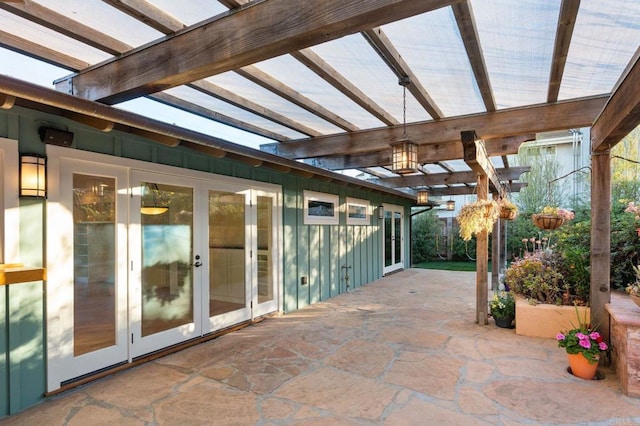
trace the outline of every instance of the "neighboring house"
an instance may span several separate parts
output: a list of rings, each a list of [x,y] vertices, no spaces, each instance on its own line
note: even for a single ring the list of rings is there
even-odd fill
[[[320,179],[304,173],[260,166],[239,156],[218,158],[182,146],[170,147],[120,129],[105,133],[63,117],[73,113],[48,106],[45,101],[33,109],[21,106],[0,110],[0,201],[0,238],[3,264],[16,263],[46,269],[46,279],[0,286],[0,394],[0,417],[19,411],[39,401],[45,393],[55,392],[97,372],[123,366],[170,347],[201,339],[276,312],[290,312],[369,283],[389,272],[409,267],[409,213],[413,198],[391,189],[376,189],[337,174]],[[46,156],[48,198],[19,198],[19,157],[27,152]],[[72,141],[69,147],[43,143],[49,136],[44,129],[62,130]]]

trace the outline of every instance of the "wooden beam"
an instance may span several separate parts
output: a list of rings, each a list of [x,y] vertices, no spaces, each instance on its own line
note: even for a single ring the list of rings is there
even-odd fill
[[[631,131],[640,124],[640,48],[638,48],[626,71],[621,78],[606,106],[593,124],[591,131],[591,152],[607,150],[614,146]]]
[[[0,93],[0,109],[6,109],[4,110],[10,109],[14,106],[16,98],[13,96]]]
[[[147,130],[136,128],[131,128],[130,133],[138,135],[150,139],[163,145],[171,147],[175,147],[179,145],[181,140],[175,137]]]
[[[463,145],[464,155],[463,159],[470,168],[479,175],[486,175],[489,181],[497,191],[500,197],[506,197],[506,190],[495,168],[491,162],[485,148],[484,141],[480,140],[475,131],[461,131],[461,140]]]
[[[611,233],[611,167],[610,154],[606,152],[597,152],[591,155],[591,164],[592,168],[591,179],[591,234],[590,257],[590,290],[591,322],[599,325],[599,330],[606,341],[610,341],[609,336],[609,316],[605,310],[605,305],[610,302],[611,297],[610,280],[610,257],[611,249],[610,245]]]
[[[436,9],[450,4],[450,0],[383,0],[373,1],[351,0],[309,0],[293,4],[291,0],[256,1],[223,17],[214,17],[200,24],[136,51],[72,76],[73,93],[84,98],[98,100],[110,104],[121,102],[238,68],[365,30]]]
[[[354,102],[387,125],[397,125],[400,123],[395,118],[381,107],[361,90],[336,70],[311,49],[304,49],[297,52],[291,52],[291,56],[298,60]]]
[[[391,165],[391,150],[387,148],[361,154],[317,157],[309,159],[307,163],[330,170],[355,169]],[[419,164],[434,163],[448,160],[461,159],[463,155],[462,145],[457,141],[440,142],[418,145],[418,160]],[[517,153],[521,143],[535,139],[535,134],[523,135],[485,140],[486,151],[490,156],[509,155]],[[267,144],[261,146],[261,150],[287,158],[300,159],[296,157],[288,157],[287,152],[282,153],[279,149],[288,143],[283,144]]]
[[[449,185],[470,183],[471,184],[475,183],[477,179],[477,173],[473,171],[460,171],[462,172],[444,173],[438,173],[423,175],[412,175],[396,177],[389,177],[378,179],[370,179],[369,181],[373,183],[396,187],[410,187],[440,185]],[[499,176],[501,180],[518,180],[523,173],[530,171],[531,167],[527,166],[520,166],[522,167],[504,168],[496,169],[496,172]]]
[[[409,66],[380,27],[366,30],[362,33],[365,38],[395,74],[399,79],[408,77],[410,83],[406,86],[408,90],[433,119],[440,119],[444,115],[435,102],[427,92],[420,82],[420,79],[414,74]]]
[[[570,101],[539,105],[523,108],[516,108],[433,121],[407,124],[407,132],[411,140],[417,144],[420,156],[420,145],[430,143],[448,144],[459,141],[460,130],[474,128],[485,140],[563,129],[590,126],[602,109],[608,97],[600,96]],[[260,148],[288,158],[306,158],[350,154],[350,155],[383,150],[389,150],[390,144],[402,138],[403,132],[402,126],[396,126],[320,137],[312,139],[301,139],[277,145],[264,145]],[[436,162],[420,160],[420,162]]]
[[[484,57],[476,27],[471,5],[470,0],[465,0],[451,5],[471,66],[486,109],[489,112],[495,111],[496,107]]]
[[[430,196],[443,196],[466,195],[477,194],[477,189],[475,185],[455,186],[436,188],[430,188],[428,189]],[[526,182],[516,182],[510,185],[510,192],[513,193],[519,192],[520,190],[528,185]]]
[[[280,81],[272,77],[255,66],[249,66],[235,70],[236,73],[262,87],[315,115],[347,131],[357,131],[358,127],[314,101],[294,90]]]
[[[556,102],[558,97],[570,44],[578,12],[580,4],[580,0],[562,0],[562,2],[557,26],[552,63],[550,74],[547,98],[547,102]]]
[[[114,129],[115,123],[112,121],[103,119],[83,114],[78,113],[71,111],[63,111],[62,114],[65,117],[88,126],[103,132],[109,132]]]

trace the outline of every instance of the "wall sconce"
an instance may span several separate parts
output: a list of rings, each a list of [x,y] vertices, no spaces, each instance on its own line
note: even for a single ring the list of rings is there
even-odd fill
[[[392,149],[392,172],[400,174],[407,174],[417,171],[417,146],[409,140],[401,140],[391,145]]]
[[[381,204],[379,207],[378,205],[378,219],[382,220],[384,217],[384,208]]]
[[[455,201],[451,199],[446,202],[446,210],[449,211],[454,211],[455,209]]]
[[[19,183],[20,181],[19,197],[47,198],[46,170],[47,162],[46,156],[35,154],[20,154]]]
[[[426,190],[420,190],[416,192],[417,204],[420,205],[427,205],[428,203],[428,191]]]
[[[151,197],[150,203],[145,203],[144,197],[144,193],[142,194],[141,207],[140,212],[144,215],[159,215],[164,213],[168,211],[168,207],[163,199],[157,184],[150,184],[144,183],[143,189],[150,192],[150,199]]]

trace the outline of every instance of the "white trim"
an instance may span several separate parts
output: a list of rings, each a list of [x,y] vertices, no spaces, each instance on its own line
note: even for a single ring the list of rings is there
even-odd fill
[[[2,211],[0,218],[0,263],[16,263],[21,262],[20,254],[19,241],[20,232],[18,184],[19,174],[19,160],[18,141],[4,138],[0,138],[0,169],[2,173],[0,177],[0,184],[2,187],[0,201],[0,211]]]
[[[334,194],[328,194],[304,190],[304,205],[303,207],[304,225],[339,225],[339,210],[340,212],[339,196]],[[315,215],[310,211],[309,206],[311,202],[315,202],[333,205],[330,209],[331,215]]]

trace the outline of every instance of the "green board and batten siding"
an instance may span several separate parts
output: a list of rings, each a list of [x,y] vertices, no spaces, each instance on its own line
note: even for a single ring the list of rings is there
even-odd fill
[[[20,153],[45,153],[45,146],[40,140],[37,129],[43,125],[74,132],[73,148],[115,156],[113,164],[118,164],[117,156],[280,185],[283,192],[282,230],[283,246],[283,311],[289,312],[343,293],[346,289],[344,265],[349,265],[349,286],[351,290],[382,277],[382,238],[380,220],[373,213],[370,225],[346,225],[345,212],[340,213],[340,225],[303,225],[303,190],[309,190],[339,195],[341,205],[350,197],[368,200],[373,208],[384,202],[401,205],[408,211],[409,200],[367,190],[354,189],[340,184],[309,179],[292,174],[285,174],[263,167],[255,167],[235,160],[213,158],[181,147],[170,148],[131,134],[118,132],[103,133],[56,115],[15,106],[9,110],[0,110],[0,137],[18,140]],[[15,413],[41,400],[45,391],[46,358],[44,282],[13,285],[2,289],[0,296],[0,417]],[[44,211],[43,201],[21,200],[20,207],[21,224],[29,224],[30,229],[21,229],[21,251],[24,262],[39,265],[44,264],[44,215],[34,220],[33,211]],[[410,227],[405,215],[405,233]],[[301,277],[307,277],[307,285],[302,284]],[[409,253],[408,242],[404,252]],[[34,242],[33,234],[39,235]]]

